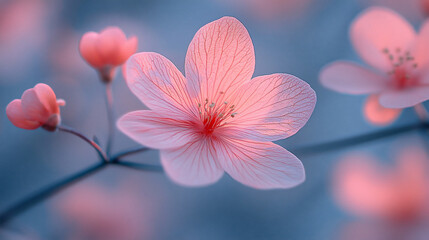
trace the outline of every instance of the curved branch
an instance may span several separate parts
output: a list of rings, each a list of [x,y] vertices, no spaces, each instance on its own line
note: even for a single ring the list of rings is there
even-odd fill
[[[382,130],[358,136],[346,138],[344,139],[331,141],[326,143],[318,144],[291,149],[291,152],[299,156],[307,156],[325,152],[331,151],[361,144],[385,138],[402,134],[411,131],[421,129],[429,129],[429,123],[422,122],[422,123],[415,124],[399,127]]]
[[[104,162],[107,162],[109,158],[107,156],[98,144],[88,138],[82,134],[69,127],[63,126],[64,125],[56,127],[60,131],[61,131],[70,133],[82,139],[86,142],[90,144],[97,152]]]
[[[83,179],[98,171],[107,166],[107,163],[101,162],[75,174],[62,180],[47,187],[33,194],[21,201],[13,205],[4,212],[0,214],[0,225],[6,224],[10,220],[17,215],[38,203],[44,200],[54,194],[62,190],[73,183]]]
[[[144,152],[148,150],[150,150],[150,148],[144,147],[138,147],[136,148],[127,150],[120,152],[116,154],[111,157],[111,161],[118,161],[120,158],[134,154]]]

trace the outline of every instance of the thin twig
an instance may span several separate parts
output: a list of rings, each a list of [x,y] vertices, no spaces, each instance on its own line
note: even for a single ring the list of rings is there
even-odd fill
[[[134,169],[139,170],[150,171],[159,172],[163,172],[163,168],[160,166],[145,164],[137,163],[126,161],[112,161],[111,164],[114,164],[120,166]]]
[[[10,220],[15,216],[47,198],[56,193],[64,189],[73,183],[83,179],[98,171],[107,166],[107,163],[101,162],[89,168],[79,172],[58,182],[39,191],[19,202],[8,208],[8,210],[0,214],[0,225],[6,224]]]
[[[106,154],[101,148],[98,144],[88,138],[82,134],[71,128],[63,125],[56,128],[60,131],[61,131],[70,133],[80,138],[91,145],[97,152],[100,156],[104,162],[107,162],[109,158],[108,158]]]
[[[148,150],[150,150],[150,148],[144,147],[138,147],[131,149],[120,152],[116,154],[111,157],[111,161],[116,161],[123,157],[139,153],[144,152]]]
[[[110,82],[105,84],[106,88],[106,104],[108,127],[108,136],[107,140],[106,149],[107,155],[110,155],[112,143],[113,141],[115,129],[114,122],[114,116],[112,88],[112,83]]]
[[[298,156],[307,156],[330,151],[336,150],[369,142],[405,133],[411,131],[419,129],[429,129],[429,124],[422,122],[423,123],[414,124],[406,126],[394,128],[387,129],[375,132],[362,135],[329,142],[320,144],[310,145],[312,146],[299,147],[295,149],[291,149],[291,153],[292,152]]]

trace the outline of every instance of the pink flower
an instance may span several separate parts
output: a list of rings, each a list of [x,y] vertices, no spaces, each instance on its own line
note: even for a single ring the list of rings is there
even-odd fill
[[[26,90],[20,99],[16,99],[9,103],[6,109],[6,113],[10,121],[17,127],[30,130],[42,127],[47,130],[52,131],[56,129],[57,125],[59,125],[61,121],[59,106],[65,106],[65,101],[61,99],[57,100],[54,92],[47,84],[39,83],[33,88]]]
[[[119,129],[137,142],[150,147],[160,149],[161,161],[166,172],[171,179],[180,184],[190,186],[199,186],[213,183],[220,179],[225,171],[234,179],[246,185],[259,189],[280,188],[289,188],[302,182],[305,176],[302,164],[293,154],[271,142],[291,136],[306,124],[315,106],[316,96],[308,84],[294,76],[285,74],[272,74],[251,79],[254,70],[255,58],[252,41],[246,29],[236,18],[225,17],[205,25],[197,32],[189,46],[185,62],[186,79],[182,74],[168,59],[156,53],[140,53],[133,56],[127,61],[127,82],[131,90],[150,110],[135,111],[124,115],[118,122]]]
[[[113,78],[116,67],[122,65],[130,56],[136,52],[138,42],[136,37],[131,37],[128,40],[122,30],[117,27],[108,27],[99,34],[95,32],[88,32],[84,34],[80,42],[79,48],[82,56],[90,65],[99,71],[103,81],[110,82]]]
[[[399,115],[402,108],[413,106],[429,99],[429,43],[429,21],[424,23],[418,35],[412,26],[398,14],[388,9],[379,7],[374,7],[365,11],[356,18],[351,26],[350,33],[353,46],[362,59],[374,69],[367,68],[351,62],[343,61],[337,61],[325,67],[320,74],[320,81],[326,87],[342,93],[353,94],[370,94],[370,98],[367,102],[365,109],[366,116],[372,122],[378,124],[387,124],[393,122]]]
[[[388,169],[378,165],[375,161],[368,157],[355,155],[348,157],[341,162],[334,175],[334,193],[339,203],[347,210],[357,215],[378,218],[384,220],[396,222],[413,221],[429,216],[428,212],[429,190],[427,187],[429,183],[429,178],[427,166],[428,158],[423,149],[417,148],[409,148],[402,152],[398,157],[395,168]]]

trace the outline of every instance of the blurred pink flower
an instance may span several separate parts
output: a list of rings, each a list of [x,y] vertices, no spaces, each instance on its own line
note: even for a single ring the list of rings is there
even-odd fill
[[[314,0],[266,0],[262,1],[258,0],[216,0],[220,3],[234,8],[237,10],[243,10],[253,17],[263,20],[278,20],[282,18],[298,17],[314,4]]]
[[[384,168],[368,157],[364,156],[349,156],[340,163],[335,172],[334,177],[334,193],[339,204],[349,211],[359,216],[371,217],[390,222],[410,222],[423,219],[429,216],[428,208],[429,204],[429,190],[427,187],[429,183],[429,178],[427,164],[428,158],[423,149],[417,148],[408,148],[399,154],[395,167],[391,169]]]
[[[136,37],[131,37],[128,40],[122,30],[117,27],[108,27],[99,34],[95,32],[89,32],[84,34],[79,45],[80,52],[83,58],[93,67],[99,71],[103,81],[108,82],[112,80],[116,67],[122,65],[130,56],[136,52],[138,42]]]
[[[362,5],[366,7],[371,6],[380,6],[389,8],[399,13],[411,21],[420,22],[428,15],[428,7],[427,9],[428,0],[371,0],[359,0],[360,3],[364,3]]]
[[[55,130],[61,121],[59,106],[65,106],[65,101],[61,99],[57,99],[53,90],[48,85],[40,83],[33,88],[26,90],[20,99],[16,99],[9,103],[6,109],[6,113],[10,121],[16,126],[20,128],[32,130],[41,127],[51,131]]]
[[[369,69],[354,63],[345,61],[337,61],[325,67],[320,74],[320,81],[326,87],[342,93],[353,94],[371,94],[371,98],[366,102],[373,105],[365,107],[366,116],[372,122],[378,124],[387,124],[393,122],[399,115],[399,109],[413,106],[429,99],[429,21],[424,23],[419,34],[416,34],[412,26],[398,14],[386,8],[374,7],[365,11],[356,18],[351,26],[350,33],[353,46],[362,59],[375,69]],[[376,99],[380,104],[374,108]],[[389,110],[384,108],[392,108],[398,110]]]
[[[142,226],[143,222],[143,212],[141,207],[142,203],[138,196],[134,191],[126,186],[116,190],[109,190],[94,184],[85,184],[73,188],[57,203],[56,207],[69,228],[71,234],[68,239],[114,240],[134,240],[141,239],[142,233],[146,226]]]
[[[262,189],[292,187],[302,182],[305,177],[303,165],[294,155],[272,142],[295,134],[308,121],[316,102],[316,95],[308,84],[294,76],[285,74],[275,74],[257,77],[251,80],[254,71],[255,59],[252,41],[246,29],[236,18],[225,17],[205,25],[197,32],[188,49],[185,65],[186,79],[182,74],[168,59],[156,53],[140,53],[133,56],[127,62],[127,82],[131,91],[152,110],[135,111],[124,115],[118,122],[119,129],[134,140],[144,145],[161,150],[161,161],[166,172],[177,183],[189,186],[199,186],[213,183],[220,179],[225,170],[233,178],[246,185]]]
[[[0,78],[0,84],[15,84],[19,81],[31,81],[34,74],[34,70],[40,68],[40,62],[43,61],[43,55],[49,41],[49,37],[53,27],[51,23],[55,19],[61,5],[61,1],[29,0],[0,0],[0,71],[2,78]]]

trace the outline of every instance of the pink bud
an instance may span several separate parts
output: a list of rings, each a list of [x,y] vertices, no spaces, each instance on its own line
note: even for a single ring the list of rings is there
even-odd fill
[[[99,71],[101,77],[104,82],[110,82],[112,79],[115,72],[115,68],[125,63],[125,62],[130,56],[136,52],[138,42],[136,37],[131,37],[128,40],[122,30],[117,27],[107,27],[101,33],[92,32],[88,32],[84,34],[80,42],[79,48],[81,56],[93,67]]]
[[[54,131],[61,121],[59,106],[65,106],[65,101],[61,99],[57,100],[54,92],[47,84],[39,83],[33,88],[26,90],[20,99],[16,99],[9,103],[6,109],[6,113],[10,121],[17,127],[30,130],[42,127],[49,131]]]

